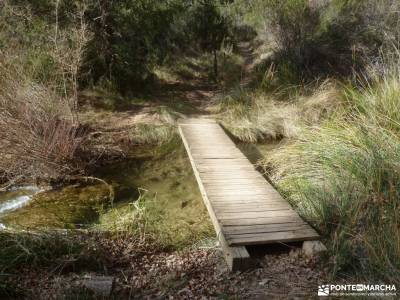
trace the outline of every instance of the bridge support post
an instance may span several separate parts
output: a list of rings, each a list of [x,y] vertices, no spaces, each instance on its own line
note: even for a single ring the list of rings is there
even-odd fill
[[[219,240],[225,260],[231,272],[232,271],[244,271],[251,268],[255,267],[255,262],[251,258],[245,246],[238,246],[232,247],[228,245],[223,235],[219,235]]]

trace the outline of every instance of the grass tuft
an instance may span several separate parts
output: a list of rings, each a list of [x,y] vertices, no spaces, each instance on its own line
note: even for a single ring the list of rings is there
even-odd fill
[[[229,132],[239,140],[245,142],[262,142],[270,140],[279,140],[283,138],[294,138],[298,136],[304,124],[317,124],[333,113],[340,104],[342,98],[334,82],[328,81],[324,81],[311,95],[307,95],[305,87],[302,90],[298,88],[297,96],[289,99],[288,101],[278,100],[287,91],[278,91],[274,93],[267,94],[260,91],[252,92],[242,89],[237,89],[232,91],[228,94],[222,96],[216,100],[209,110],[217,115]]]
[[[134,128],[134,129],[129,132],[130,138],[134,143],[139,144],[156,145],[160,145],[165,144],[172,140],[177,134],[176,127],[171,125],[155,125],[144,123],[138,123]]]

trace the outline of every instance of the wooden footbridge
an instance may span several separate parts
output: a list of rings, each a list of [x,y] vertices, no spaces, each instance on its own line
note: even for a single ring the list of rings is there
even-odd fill
[[[220,126],[213,119],[198,118],[194,119],[184,119],[179,122],[179,131],[190,159],[204,202],[207,208],[229,266],[232,270],[245,269],[251,267],[252,263],[248,252],[244,246],[248,245],[280,243],[299,241],[316,240],[319,236],[314,229],[304,222],[292,208],[255,168],[235,145]]]

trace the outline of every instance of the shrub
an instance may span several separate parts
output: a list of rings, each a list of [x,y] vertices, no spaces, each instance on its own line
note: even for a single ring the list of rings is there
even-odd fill
[[[0,37],[7,42],[0,45],[0,127],[0,154],[2,158],[0,165],[0,181],[22,178],[57,178],[63,175],[79,172],[84,167],[80,155],[85,139],[85,132],[77,121],[78,81],[79,73],[87,42],[90,37],[83,15],[86,8],[78,4],[70,5],[64,14],[58,12],[64,9],[62,0],[55,7],[47,2],[41,1],[23,6],[24,0],[15,2],[6,1],[1,4],[0,17]],[[51,20],[51,13],[55,14],[55,20]]]
[[[34,83],[16,71],[12,72],[9,66],[0,61],[0,87],[0,128],[0,154],[2,158],[0,162],[0,170],[4,172],[4,179],[12,179],[16,177],[43,178],[58,178],[58,176],[72,173],[82,169],[77,157],[85,139],[84,132],[74,118],[68,100],[59,96],[53,91],[41,85]]]

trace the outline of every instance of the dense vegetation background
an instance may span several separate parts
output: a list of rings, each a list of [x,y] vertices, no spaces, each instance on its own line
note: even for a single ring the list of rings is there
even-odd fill
[[[151,105],[160,105],[152,96],[157,90],[167,94],[164,83],[201,79],[219,91],[206,104],[206,111],[218,118],[237,140],[250,143],[280,141],[280,147],[260,162],[278,189],[325,238],[330,257],[326,262],[332,276],[350,274],[361,280],[400,284],[400,177],[399,172],[400,150],[400,74],[399,70],[400,4],[395,0],[380,1],[334,0],[314,1],[310,0],[255,0],[251,1],[231,0],[133,0],[111,1],[102,0],[46,1],[7,0],[0,3],[0,179],[5,185],[33,179],[60,181],[66,176],[87,174],[97,161],[92,157],[99,157],[99,141],[93,141],[91,133],[97,131],[94,125],[86,119],[88,110],[99,107],[115,112],[124,109],[132,98],[141,97]],[[162,143],[174,133],[173,120],[160,129],[149,126],[135,130],[132,139],[133,143]],[[188,110],[178,97],[163,105],[172,120]],[[250,45],[251,55],[243,54],[243,43]],[[251,57],[251,66],[241,67]],[[105,158],[115,155],[101,152]],[[6,236],[10,246],[15,241]]]

